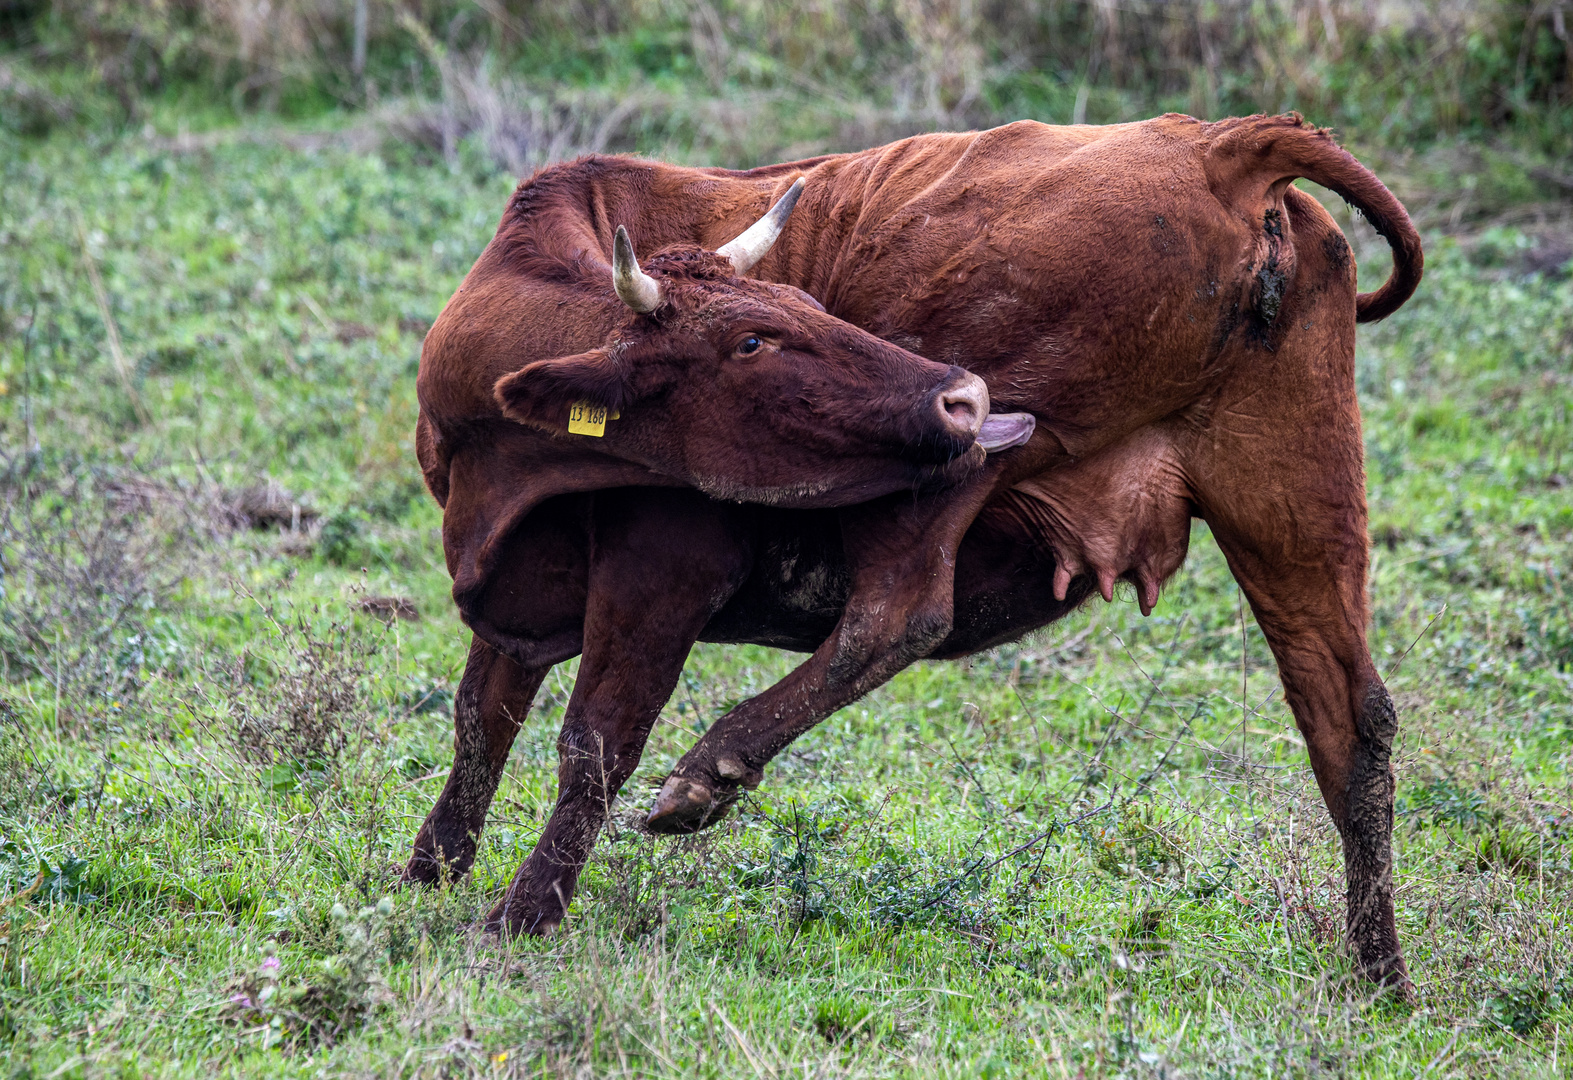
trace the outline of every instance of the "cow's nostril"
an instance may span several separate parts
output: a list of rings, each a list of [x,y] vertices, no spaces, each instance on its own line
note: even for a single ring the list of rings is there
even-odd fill
[[[959,435],[975,436],[989,410],[989,400],[986,386],[979,377],[967,373],[952,387],[941,393],[939,402],[948,425]]]

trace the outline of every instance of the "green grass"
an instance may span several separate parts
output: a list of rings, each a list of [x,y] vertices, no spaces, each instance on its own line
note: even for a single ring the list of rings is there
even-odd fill
[[[693,841],[655,841],[632,829],[666,770],[729,703],[778,679],[795,658],[760,648],[697,648],[557,937],[502,946],[470,930],[530,847],[555,795],[555,737],[575,665],[553,672],[520,734],[471,878],[443,892],[394,892],[391,881],[448,765],[451,697],[468,643],[448,603],[434,507],[420,489],[411,445],[419,335],[490,235],[512,179],[407,160],[239,143],[176,156],[146,141],[55,137],[0,153],[0,371],[6,513],[0,628],[5,729],[0,777],[0,999],[0,1051],[13,1075],[1024,1076],[1557,1076],[1573,1053],[1573,427],[1573,284],[1522,273],[1513,232],[1470,247],[1432,237],[1422,293],[1394,319],[1360,333],[1373,531],[1373,649],[1400,706],[1398,916],[1421,1001],[1413,1011],[1369,999],[1341,950],[1342,859],[1262,640],[1205,529],[1150,620],[1127,594],[969,664],[918,664],[784,753],[738,816]],[[235,492],[271,478],[294,494],[321,530],[248,530],[226,509]],[[385,594],[412,599],[421,620],[384,625],[356,605]],[[127,367],[118,375],[87,262],[99,271]]]

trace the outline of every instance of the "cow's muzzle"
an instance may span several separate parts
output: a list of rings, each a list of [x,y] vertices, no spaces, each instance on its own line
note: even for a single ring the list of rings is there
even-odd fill
[[[981,378],[963,369],[952,367],[951,377],[935,396],[935,406],[941,426],[953,438],[966,446],[975,440],[989,412],[989,396],[986,384]]]
[[[988,390],[982,379],[959,367],[951,366],[945,379],[926,394],[916,405],[903,433],[909,458],[925,464],[945,464],[973,449],[989,409]]]
[[[929,394],[913,415],[916,428],[908,442],[910,456],[925,463],[948,465],[977,447],[987,453],[996,453],[1023,445],[1030,440],[1036,425],[1035,416],[1025,412],[991,413],[988,389],[982,378],[953,365],[945,380]]]
[[[1027,441],[1032,433],[1033,419],[1026,413],[1005,413],[989,416],[988,385],[968,370],[952,367],[942,383],[932,389],[914,415],[918,423],[911,449],[922,461],[938,464],[953,461],[977,445],[988,451],[1006,450]]]

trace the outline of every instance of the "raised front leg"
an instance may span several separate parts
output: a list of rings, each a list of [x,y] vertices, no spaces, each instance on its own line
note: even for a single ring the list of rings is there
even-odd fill
[[[406,880],[428,884],[467,873],[473,862],[477,843],[516,734],[549,667],[526,668],[474,636],[465,672],[455,697],[455,752],[447,783],[415,839],[414,849],[404,872]]]
[[[731,596],[748,572],[749,546],[726,509],[696,494],[636,489],[597,494],[582,658],[559,738],[559,790],[556,805],[537,844],[486,921],[489,928],[507,933],[548,933],[563,919],[583,867],[620,788],[636,768],[652,726],[676,684],[689,651],[707,621]]]
[[[853,581],[847,605],[834,631],[803,664],[763,693],[738,705],[715,723],[677,765],[658,796],[647,822],[652,831],[687,834],[715,823],[740,798],[743,789],[758,786],[766,763],[804,732],[835,711],[877,687],[918,658],[926,656],[950,634],[953,624],[953,586],[958,545],[999,479],[997,470],[949,492],[920,500],[899,496],[842,511],[844,549]]]

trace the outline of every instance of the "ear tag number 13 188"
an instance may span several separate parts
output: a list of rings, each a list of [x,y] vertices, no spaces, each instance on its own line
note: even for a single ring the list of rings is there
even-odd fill
[[[568,430],[571,433],[599,437],[604,436],[606,423],[610,419],[614,420],[620,418],[620,413],[616,411],[609,412],[605,406],[592,403],[588,401],[580,401],[572,403],[569,410]]]

